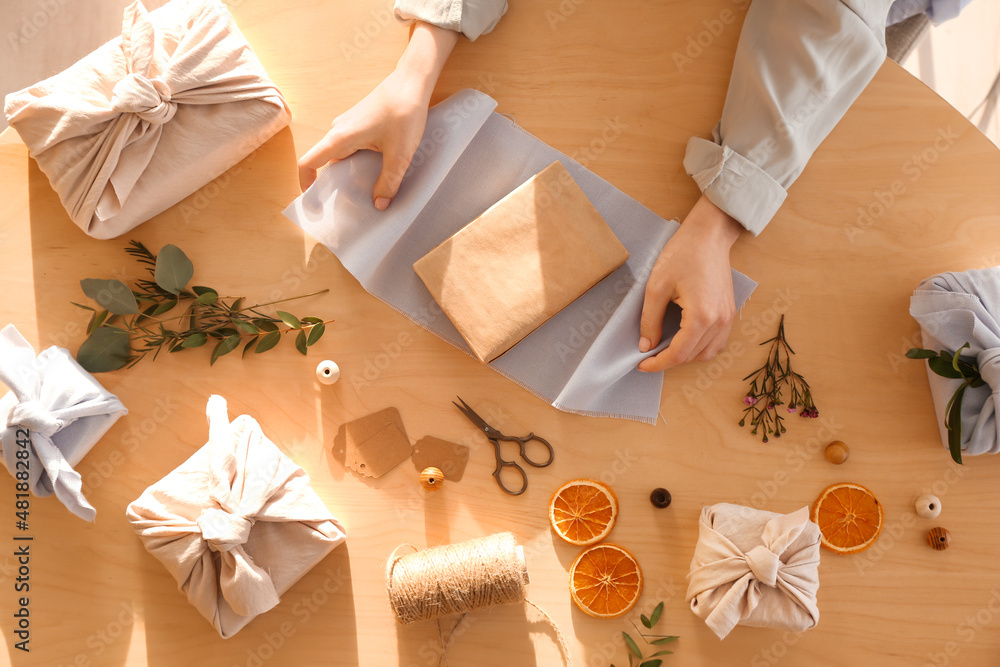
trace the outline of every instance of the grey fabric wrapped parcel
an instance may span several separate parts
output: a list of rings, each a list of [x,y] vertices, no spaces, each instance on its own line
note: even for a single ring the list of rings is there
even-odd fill
[[[1000,452],[1000,435],[998,431],[997,410],[1000,385],[1000,267],[987,269],[940,273],[923,281],[912,295],[910,313],[921,326],[923,347],[936,351],[947,350],[953,352],[968,342],[970,346],[961,355],[976,358],[985,383],[982,387],[966,389],[962,405],[962,437],[961,448],[964,456]],[[948,448],[948,433],[945,424],[945,412],[949,401],[963,380],[944,378],[934,373],[928,368],[928,376],[943,445]]]
[[[53,346],[43,351],[36,357],[34,350],[12,324],[0,329],[0,381],[12,390],[0,399],[0,451],[4,464],[18,482],[27,482],[32,493],[41,497],[54,495],[74,514],[88,521],[94,521],[96,510],[83,496],[81,476],[73,468],[127,410],[121,402],[75,361],[67,350]]]

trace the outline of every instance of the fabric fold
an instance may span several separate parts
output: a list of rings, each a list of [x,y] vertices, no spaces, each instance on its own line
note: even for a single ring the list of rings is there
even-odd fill
[[[380,156],[364,150],[325,169],[310,188],[283,212],[287,217],[329,248],[367,291],[422,326],[471,356],[472,351],[411,267],[416,261],[554,161],[563,165],[629,253],[627,263],[555,315],[488,366],[565,411],[594,416],[612,416],[654,423],[657,419],[664,374],[638,372],[639,361],[664,349],[679,328],[680,309],[671,305],[665,318],[663,342],[650,353],[638,352],[639,325],[645,282],[658,254],[679,224],[663,219],[574,160],[537,139],[494,110],[496,102],[481,92],[465,89],[430,109],[421,149],[388,210],[380,213],[371,204],[371,190],[380,171]],[[736,305],[741,307],[757,284],[736,271],[732,272]],[[369,382],[360,376],[355,379],[361,390]],[[620,131],[610,120],[606,132]]]
[[[55,495],[71,512],[87,521],[93,521],[97,512],[83,495],[81,475],[73,468],[118,419],[128,412],[124,405],[76,362],[68,351],[54,346],[42,351],[36,358],[34,350],[12,324],[0,329],[0,381],[11,390],[0,401],[0,453],[9,472],[20,482],[27,482],[30,492],[39,497]]]
[[[211,396],[207,410],[210,426],[208,443],[129,505],[126,515],[149,552],[162,562],[191,602],[225,639],[232,636],[258,615],[278,605],[281,595],[347,537],[343,527],[330,513],[309,484],[309,477],[270,441],[253,418],[244,415],[230,422],[223,397]]]
[[[61,73],[7,97],[4,110],[10,124],[18,132],[76,224],[93,237],[111,239],[173,205],[238,162],[285,125],[290,117],[286,104],[220,0],[175,0],[149,14],[139,1],[124,9],[122,34]]]
[[[699,526],[699,538],[688,576],[689,583],[686,598],[692,609],[723,640],[736,625],[779,628],[801,631],[814,627],[820,618],[815,596],[819,587],[818,572],[820,539],[818,526],[809,519],[809,511],[806,506],[787,516],[741,506],[722,503],[702,509]]]
[[[952,353],[969,343],[961,355],[977,359],[985,385],[966,389],[962,404],[962,454],[974,455],[1000,453],[1000,423],[997,418],[1000,401],[1000,275],[1000,267],[986,269],[942,273],[927,278],[915,290],[910,303],[910,313],[920,325],[923,347],[938,352],[946,350]],[[943,447],[949,448],[945,416],[949,402],[963,380],[940,377],[928,367],[927,373]]]

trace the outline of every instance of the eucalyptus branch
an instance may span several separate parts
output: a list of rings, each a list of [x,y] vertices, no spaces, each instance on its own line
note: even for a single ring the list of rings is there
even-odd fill
[[[643,655],[644,651],[640,648],[638,643],[627,633],[623,631],[622,636],[627,649],[630,667],[635,667],[636,663],[640,667],[660,667],[663,661],[659,656],[670,655],[674,652],[667,650],[660,650],[646,656]],[[656,647],[676,641],[680,636],[647,634],[643,633],[634,622],[631,622],[640,638],[648,645]],[[644,613],[639,616],[644,627],[650,630],[659,622],[665,603],[660,602],[654,609],[648,618]],[[616,667],[612,663],[609,667]]]
[[[963,400],[967,389],[982,387],[985,383],[981,376],[978,362],[962,358],[961,353],[971,345],[967,342],[956,351],[952,352],[945,350],[938,352],[921,348],[911,348],[905,356],[911,359],[927,360],[929,369],[937,375],[950,379],[963,380],[949,401],[945,409],[945,424],[948,435],[949,450],[953,460],[962,465],[962,421],[961,416]]]
[[[203,346],[212,338],[217,341],[210,357],[210,365],[246,341],[242,353],[244,357],[251,351],[260,354],[274,347],[285,333],[296,331],[295,347],[302,355],[323,336],[326,324],[333,321],[310,316],[301,318],[279,309],[274,316],[261,312],[259,308],[326,293],[326,289],[298,296],[242,307],[243,297],[220,297],[217,290],[202,285],[186,288],[194,273],[193,264],[177,246],[166,245],[157,256],[141,243],[133,240],[125,250],[147,269],[152,279],[137,279],[133,289],[120,280],[87,279],[80,282],[84,293],[98,303],[103,310],[77,303],[73,304],[92,313],[87,329],[88,337],[79,350],[77,357],[82,366],[93,373],[133,366],[152,352],[154,361],[163,348],[172,353]],[[176,307],[183,301],[190,301],[180,315],[159,318]],[[186,328],[166,329],[164,323],[186,320],[189,324]]]

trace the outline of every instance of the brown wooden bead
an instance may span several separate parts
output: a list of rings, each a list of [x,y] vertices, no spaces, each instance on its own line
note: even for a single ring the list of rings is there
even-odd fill
[[[949,548],[951,537],[949,531],[941,527],[935,527],[930,530],[927,535],[928,544],[935,550],[944,550]]]
[[[848,447],[844,442],[837,440],[830,442],[825,451],[825,455],[828,461],[837,465],[843,464],[849,457],[850,451]]]
[[[420,482],[424,489],[430,491],[435,491],[443,486],[444,477],[443,473],[439,468],[433,467],[427,467],[420,473]]]

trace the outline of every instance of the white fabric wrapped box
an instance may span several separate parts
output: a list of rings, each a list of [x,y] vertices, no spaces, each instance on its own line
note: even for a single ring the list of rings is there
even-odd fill
[[[129,412],[116,396],[109,392],[88,372],[79,365],[68,351],[54,346],[42,351],[36,358],[34,350],[12,324],[0,329],[0,381],[12,390],[0,399],[0,454],[6,467],[18,482],[26,482],[33,495],[42,497],[54,495],[74,514],[88,521],[94,521],[96,510],[83,496],[81,475],[73,469],[118,419]]]
[[[168,208],[224,172],[289,123],[290,114],[284,100],[220,0],[174,0],[149,14],[139,1],[125,8],[122,34],[62,72],[6,97],[5,113],[10,125],[17,131],[53,187],[73,221],[89,235],[103,239],[116,237]]]
[[[234,635],[258,615],[276,606],[280,597],[347,537],[342,524],[333,517],[310,485],[309,476],[270,441],[253,418],[244,414],[230,423],[224,398],[213,395],[208,402],[209,441],[186,461],[150,487],[127,508],[127,517],[147,550],[163,563],[193,606],[212,624],[224,639]]]
[[[814,627],[819,618],[816,596],[819,586],[820,528],[810,520],[807,506],[787,515],[724,503],[703,508],[699,525],[699,538],[692,561],[686,598],[692,610],[722,639],[737,625],[786,629],[798,632]]]

